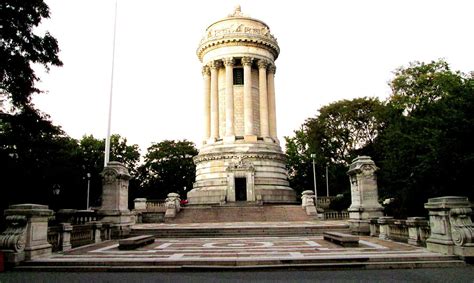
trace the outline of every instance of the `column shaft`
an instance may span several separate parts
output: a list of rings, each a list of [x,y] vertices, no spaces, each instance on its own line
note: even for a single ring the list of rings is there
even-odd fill
[[[245,136],[250,136],[255,135],[254,130],[253,112],[252,89],[251,67],[252,63],[252,58],[248,57],[242,57],[242,64],[244,67],[244,125],[244,132]]]
[[[211,119],[211,138],[216,140],[219,136],[219,120],[218,97],[218,69],[220,65],[220,61],[213,61],[210,63],[211,77],[210,91],[211,95],[211,111],[210,115]]]
[[[274,76],[276,68],[273,65],[269,67],[267,75],[268,90],[268,96],[269,118],[269,122],[270,136],[276,140],[277,140],[276,116],[276,104],[275,95]]]
[[[211,103],[210,94],[210,86],[211,82],[210,75],[210,71],[208,66],[204,66],[202,70],[203,79],[204,83],[204,140],[207,141],[210,137],[211,120],[210,115],[210,101]]]
[[[233,58],[226,58],[224,62],[226,74],[226,88],[225,93],[226,125],[225,136],[229,137],[231,136],[235,136],[234,127],[234,104],[233,81],[233,70],[234,62]]]
[[[259,70],[259,95],[260,117],[260,131],[261,131],[260,135],[263,137],[269,137],[269,124],[268,105],[267,82],[267,69],[268,62],[263,60],[259,60],[258,64]]]

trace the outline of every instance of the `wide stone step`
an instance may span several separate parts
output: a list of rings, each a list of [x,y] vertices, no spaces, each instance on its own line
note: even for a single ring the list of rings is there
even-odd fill
[[[109,271],[146,271],[196,269],[194,270],[212,269],[216,270],[233,269],[294,268],[300,268],[323,269],[329,270],[336,269],[385,269],[408,268],[429,268],[458,267],[465,266],[465,262],[455,257],[444,256],[422,257],[408,257],[400,256],[395,258],[389,257],[369,258],[371,257],[355,257],[346,256],[337,258],[295,259],[268,259],[258,260],[254,259],[234,260],[199,260],[175,261],[171,260],[158,262],[152,259],[135,259],[127,261],[108,259],[91,259],[83,260],[65,259],[59,262],[53,261],[35,261],[27,262],[20,266],[14,269],[18,271],[96,271],[100,272]]]
[[[229,222],[244,222],[259,221],[270,222],[293,221],[309,221],[314,220],[314,217],[306,215],[305,211],[299,205],[270,205],[258,206],[254,204],[242,203],[244,204],[233,203],[233,204],[222,206],[191,206],[183,208],[176,218],[172,219],[167,219],[167,223],[206,223]]]

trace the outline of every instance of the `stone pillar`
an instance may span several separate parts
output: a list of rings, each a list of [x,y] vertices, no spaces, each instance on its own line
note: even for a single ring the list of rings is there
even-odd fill
[[[221,65],[221,61],[212,61],[209,66],[211,75],[210,90],[210,101],[211,105],[210,109],[211,131],[211,139],[215,141],[219,136],[219,114],[218,91],[218,69]]]
[[[61,231],[60,229],[61,236],[60,234],[61,240],[61,249],[63,252],[66,251],[70,250],[72,248],[71,241],[71,235],[73,227],[72,226],[70,223],[60,223]]]
[[[233,67],[235,62],[233,58],[225,58],[224,62],[226,74],[226,78],[225,85],[226,83],[225,96],[226,122],[225,139],[227,141],[232,142],[235,140],[234,123],[234,103],[233,80]]]
[[[269,126],[270,136],[276,141],[278,141],[277,135],[276,118],[276,103],[275,92],[274,77],[276,69],[277,68],[273,64],[268,67],[267,78],[268,106]]]
[[[314,192],[310,190],[307,190],[302,192],[302,205],[303,209],[305,209],[307,215],[313,216],[317,216],[317,212],[316,207],[314,201],[315,195],[314,197]]]
[[[208,66],[203,66],[202,71],[203,78],[204,82],[204,141],[208,141],[209,140],[211,131],[210,132],[211,126],[211,117],[210,110],[211,100],[210,91],[211,85],[210,70]]]
[[[244,68],[244,128],[245,141],[257,141],[256,135],[254,131],[253,106],[252,91],[252,82],[251,69],[253,58],[247,57],[243,57],[241,61]]]
[[[393,221],[394,220],[393,217],[390,217],[385,216],[378,218],[379,230],[379,238],[382,239],[386,240],[390,239],[390,225]]]
[[[268,103],[267,84],[267,70],[268,62],[264,60],[258,60],[259,74],[259,94],[260,116],[260,131],[261,131],[260,135],[265,138],[267,138],[270,136],[269,127]]]
[[[471,220],[470,214],[472,213],[471,205],[467,197],[451,196],[446,197],[430,198],[424,207],[429,210],[429,218],[431,233],[426,242],[428,250],[442,253],[450,255],[454,254],[464,257],[470,257],[474,256],[474,226]]]
[[[93,233],[94,243],[98,243],[101,242],[101,230],[102,226],[101,222],[95,221],[91,222]]]
[[[172,218],[176,217],[176,215],[180,210],[180,199],[179,194],[175,193],[169,193],[167,196],[166,203],[166,207],[165,218]]]
[[[101,174],[102,176],[103,189],[102,194],[102,205],[98,212],[98,214],[102,221],[111,223],[113,237],[120,237],[128,235],[130,231],[130,227],[133,223],[133,217],[128,208],[128,191],[129,179],[131,178],[127,169],[124,165],[118,162],[113,161],[108,163]]]
[[[8,228],[0,235],[0,249],[4,252],[6,259],[7,265],[16,265],[24,260],[30,260],[38,258],[47,257],[51,255],[52,247],[47,241],[48,225],[48,219],[53,216],[53,211],[48,209],[47,205],[29,204],[20,204],[16,205],[12,205],[4,211]]]
[[[380,229],[379,230],[378,218],[373,218],[369,219],[369,226],[370,234],[368,234],[372,237],[378,237]]]
[[[352,232],[356,234],[369,234],[369,219],[371,218],[383,216],[383,208],[378,201],[378,190],[375,172],[378,169],[369,156],[359,156],[354,159],[348,171],[351,187],[351,195],[352,203],[348,210],[349,212],[349,222]]]
[[[137,210],[142,211],[146,211],[147,209],[147,204],[146,206],[147,200],[146,198],[136,198],[134,201],[134,209]]]
[[[427,226],[427,220],[423,217],[410,217],[406,219],[406,224],[408,228],[408,233],[409,237],[408,240],[408,244],[414,245],[417,246],[421,246],[425,235],[423,235],[423,231],[422,227]]]

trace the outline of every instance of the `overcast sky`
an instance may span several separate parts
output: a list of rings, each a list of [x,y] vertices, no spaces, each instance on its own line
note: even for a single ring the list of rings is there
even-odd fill
[[[392,77],[395,69],[412,61],[429,61],[444,57],[451,65],[452,69],[467,72],[474,70],[474,0],[420,1],[409,0],[379,1],[351,0],[311,1],[295,0],[291,1],[259,0],[226,1],[218,0],[184,1],[118,0],[118,7],[112,131],[128,138],[129,142],[139,144],[143,153],[151,143],[167,139],[187,139],[201,145],[203,126],[203,102],[201,64],[196,55],[197,46],[207,26],[231,13],[237,4],[241,5],[243,13],[266,22],[278,40],[282,52],[276,62],[277,70],[275,80],[276,87],[278,135],[283,143],[283,136],[291,135],[308,117],[314,117],[320,107],[336,100],[367,96],[387,97],[391,93],[387,83]],[[114,10],[115,0],[46,0],[51,12],[51,19],[44,22],[41,29],[47,30],[58,39],[64,67],[52,69],[49,74],[41,74],[40,88],[48,92],[34,97],[34,103],[45,112],[72,137],[79,138],[86,134],[92,134],[98,138],[105,138],[107,128],[108,102],[110,83]]]

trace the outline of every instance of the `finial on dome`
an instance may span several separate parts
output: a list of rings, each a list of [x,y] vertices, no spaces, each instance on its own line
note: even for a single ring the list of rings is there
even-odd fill
[[[243,16],[242,12],[241,11],[241,6],[239,5],[238,4],[235,8],[233,13],[228,16],[234,17],[239,16]]]

